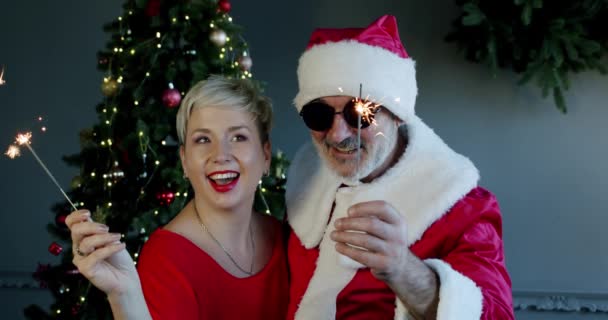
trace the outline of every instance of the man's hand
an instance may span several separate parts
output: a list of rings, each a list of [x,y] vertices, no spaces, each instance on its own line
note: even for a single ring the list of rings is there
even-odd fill
[[[432,319],[436,318],[438,303],[439,282],[436,274],[425,264],[409,250],[407,242],[407,224],[402,215],[393,207],[385,201],[371,201],[354,205],[348,209],[348,217],[335,220],[335,226],[336,230],[332,232],[331,239],[336,241],[336,251],[368,267],[373,275],[387,284],[407,308],[412,316],[417,319]]]
[[[404,271],[410,254],[407,244],[407,227],[404,219],[394,207],[384,201],[373,201],[356,204],[349,208],[347,218],[337,219],[335,223],[336,230],[331,235],[331,239],[336,241],[336,251],[368,267],[374,276],[382,281],[389,282],[400,277],[400,273]]]

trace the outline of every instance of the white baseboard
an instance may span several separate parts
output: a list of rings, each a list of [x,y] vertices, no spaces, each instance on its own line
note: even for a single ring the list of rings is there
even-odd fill
[[[513,291],[514,309],[519,310],[544,311],[565,312],[605,313],[608,313],[608,293],[563,292],[522,291]]]

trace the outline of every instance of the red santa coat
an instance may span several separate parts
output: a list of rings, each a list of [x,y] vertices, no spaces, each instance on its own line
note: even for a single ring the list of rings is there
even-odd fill
[[[292,229],[288,251],[292,277],[289,314],[297,319],[333,319],[344,313],[335,306],[348,306],[350,292],[366,292],[360,281],[370,272],[360,264],[336,252],[334,241],[329,238],[335,220],[346,216],[346,211],[351,205],[365,201],[384,200],[391,204],[403,215],[408,226],[408,244],[411,250],[436,272],[440,280],[438,320],[493,319],[513,319],[510,280],[504,264],[500,213],[495,198],[488,192],[476,186],[480,175],[469,159],[453,151],[427,126],[418,117],[407,121],[408,146],[400,160],[383,175],[370,183],[343,187],[345,181],[333,173],[319,158],[314,148],[308,145],[298,152],[290,168],[286,195],[289,223]],[[408,319],[408,311],[399,299],[395,299],[394,319]],[[391,290],[383,284],[381,290]]]

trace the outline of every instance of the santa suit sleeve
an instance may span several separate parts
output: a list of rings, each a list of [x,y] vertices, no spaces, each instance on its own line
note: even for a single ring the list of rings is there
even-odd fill
[[[161,239],[155,239],[151,238],[144,247],[138,263],[138,272],[140,277],[145,298],[148,308],[153,319],[171,320],[172,319],[199,319],[196,296],[194,291],[186,275],[180,266],[179,261],[182,259],[176,249]]]
[[[430,228],[438,227],[434,231],[441,229],[449,235],[442,239],[437,258],[423,260],[427,265],[437,273],[440,283],[437,319],[441,320],[494,319],[514,319],[512,304],[511,281],[505,266],[504,253],[502,238],[502,222],[497,202],[493,195],[482,189],[478,188],[457,204],[438,225]],[[404,309],[399,301],[397,310]]]

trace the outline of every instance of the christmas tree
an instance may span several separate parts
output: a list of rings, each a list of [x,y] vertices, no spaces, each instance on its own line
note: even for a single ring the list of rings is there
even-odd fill
[[[182,97],[192,85],[212,74],[222,74],[228,77],[251,78],[252,61],[246,44],[229,14],[231,4],[226,0],[128,0],[123,6],[123,14],[105,26],[105,31],[111,36],[106,48],[98,53],[98,67],[104,75],[101,87],[104,98],[96,107],[100,123],[80,133],[81,150],[79,154],[63,157],[67,163],[80,168],[80,174],[74,178],[68,195],[77,207],[90,209],[94,220],[109,225],[111,232],[121,232],[134,261],[151,232],[170,221],[192,197],[192,192],[180,166],[179,155],[175,125],[175,116]],[[59,265],[39,265],[34,277],[53,294],[55,300],[50,309],[32,305],[25,310],[25,315],[30,319],[112,319],[105,295],[90,284],[73,265],[70,233],[64,222],[66,215],[73,210],[68,201],[57,204],[53,209],[55,216],[47,229],[58,239],[49,246],[49,253],[63,256]],[[282,218],[284,210],[285,169],[289,163],[280,152],[274,155],[269,176],[264,177],[254,205],[255,209]]]

